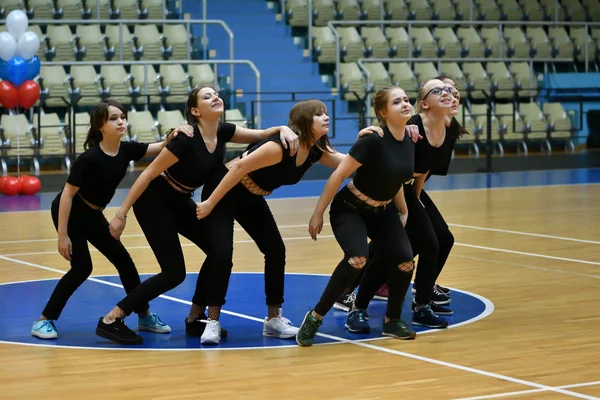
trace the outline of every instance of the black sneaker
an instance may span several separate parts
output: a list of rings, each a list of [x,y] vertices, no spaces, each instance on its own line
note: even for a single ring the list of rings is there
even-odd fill
[[[432,310],[435,314],[440,315],[449,316],[453,315],[453,311],[450,308],[438,305],[432,302],[430,304],[431,311]],[[412,307],[412,311],[415,312],[416,304],[413,300]]]
[[[451,292],[451,290],[449,288],[436,284],[434,285],[434,289],[436,289],[449,296]]]
[[[127,327],[122,318],[116,318],[114,322],[110,324],[105,324],[102,317],[101,316],[97,325],[96,334],[99,336],[112,341],[118,344],[126,345],[143,344],[143,338]]]
[[[448,321],[440,317],[434,313],[429,305],[426,305],[413,312],[413,325],[424,326],[432,328],[446,328],[448,325]]]
[[[356,298],[356,294],[355,292],[351,292],[341,297],[334,303],[333,308],[334,308],[341,311],[348,312],[353,308],[354,302]]]
[[[192,322],[188,322],[186,317],[185,321],[186,335],[194,337],[201,337],[206,327],[206,323],[207,319],[206,315],[202,315]],[[221,338],[226,339],[228,334],[225,328],[221,327]]]
[[[431,299],[432,302],[438,305],[445,305],[450,304],[451,300],[449,296],[441,291],[434,287],[432,292]]]
[[[405,340],[412,339],[416,338],[416,332],[408,326],[405,322],[400,319],[392,319],[387,322],[384,321],[382,332],[382,336],[387,336]]]
[[[365,317],[366,310],[362,309],[351,310],[348,315],[347,320],[345,326],[350,332],[357,333],[362,333],[366,334],[370,333],[370,327]]]

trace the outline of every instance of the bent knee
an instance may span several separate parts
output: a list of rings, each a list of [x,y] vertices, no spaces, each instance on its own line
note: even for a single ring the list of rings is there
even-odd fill
[[[367,262],[367,257],[362,256],[358,257],[349,257],[348,262],[353,268],[360,269],[364,268]]]
[[[398,267],[401,272],[412,272],[414,269],[414,263],[411,259],[411,261],[409,261],[399,264]]]

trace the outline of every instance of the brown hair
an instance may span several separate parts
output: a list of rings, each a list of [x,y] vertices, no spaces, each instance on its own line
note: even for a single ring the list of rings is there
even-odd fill
[[[116,101],[111,99],[108,99],[94,106],[91,111],[90,122],[90,127],[85,141],[82,147],[86,150],[99,144],[102,140],[103,136],[100,130],[104,124],[108,119],[108,109],[111,105],[117,108],[127,117],[127,111],[123,105]]]
[[[373,95],[372,100],[372,105],[374,109],[378,122],[379,126],[383,127],[387,124],[385,120],[381,114],[381,110],[385,109],[387,105],[388,97],[392,90],[397,89],[401,89],[401,87],[394,85],[390,85],[379,90]]]
[[[200,86],[193,89],[190,93],[186,102],[185,115],[188,124],[193,125],[197,124],[198,118],[191,113],[191,109],[197,107],[198,102],[197,101],[197,96],[200,91],[205,88],[210,88],[216,90],[212,86],[208,85]]]
[[[319,113],[322,112],[327,114],[327,107],[322,101],[315,99],[310,99],[297,102],[290,111],[288,125],[298,136],[301,143],[305,144],[309,148],[315,145],[322,151],[332,152],[332,147],[327,135],[321,137],[317,142],[314,138],[312,133],[313,123],[313,117]]]

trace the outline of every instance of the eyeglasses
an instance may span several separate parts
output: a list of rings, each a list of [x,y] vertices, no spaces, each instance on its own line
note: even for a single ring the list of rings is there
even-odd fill
[[[424,100],[431,94],[438,96],[442,94],[442,92],[446,92],[448,94],[452,94],[452,87],[448,86],[443,86],[445,87],[435,87],[433,88],[429,91],[427,93],[423,98],[422,100]]]

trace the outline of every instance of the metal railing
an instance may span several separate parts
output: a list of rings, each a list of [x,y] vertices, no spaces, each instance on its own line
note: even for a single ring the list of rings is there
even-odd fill
[[[117,62],[109,61],[81,62],[77,62],[77,65],[85,66],[86,65],[96,66],[109,65],[140,65],[144,66],[143,89],[141,96],[157,96],[148,92],[148,65],[159,64],[165,65],[198,64],[231,65],[232,69],[234,64],[248,65],[254,72],[256,79],[256,97],[258,102],[256,120],[252,122],[259,128],[261,127],[261,110],[260,106],[261,90],[261,76],[260,72],[254,63],[249,60],[187,60],[183,61],[169,60],[161,61],[121,61]],[[73,62],[43,62],[41,66],[71,66]]]
[[[475,26],[497,26],[499,30],[498,52],[502,54],[504,38],[502,26],[521,26],[525,25],[542,26],[567,26],[571,27],[578,26],[589,28],[590,26],[595,27],[600,27],[600,23],[566,22],[540,22],[536,21],[532,22],[520,21],[417,21],[411,20],[395,21],[364,21],[357,20],[353,21],[330,21],[327,23],[335,38],[336,64],[336,84],[339,91],[340,87],[340,74],[341,54],[340,35],[334,27],[348,25],[352,26],[361,25],[407,26],[408,39],[408,53],[409,59],[412,54],[413,49],[412,38],[412,26],[430,26],[433,24],[439,26],[449,25],[454,26],[458,25]],[[589,33],[589,29],[585,29],[585,41],[584,45],[586,72],[588,72],[589,57],[588,44],[590,38]],[[498,60],[503,61],[511,61],[515,58],[505,57],[499,57]],[[465,57],[460,61],[468,61],[472,59],[471,57]],[[563,62],[559,59],[553,59],[549,62]],[[410,61],[419,61],[421,58],[415,57]],[[572,63],[574,59],[569,59]]]

